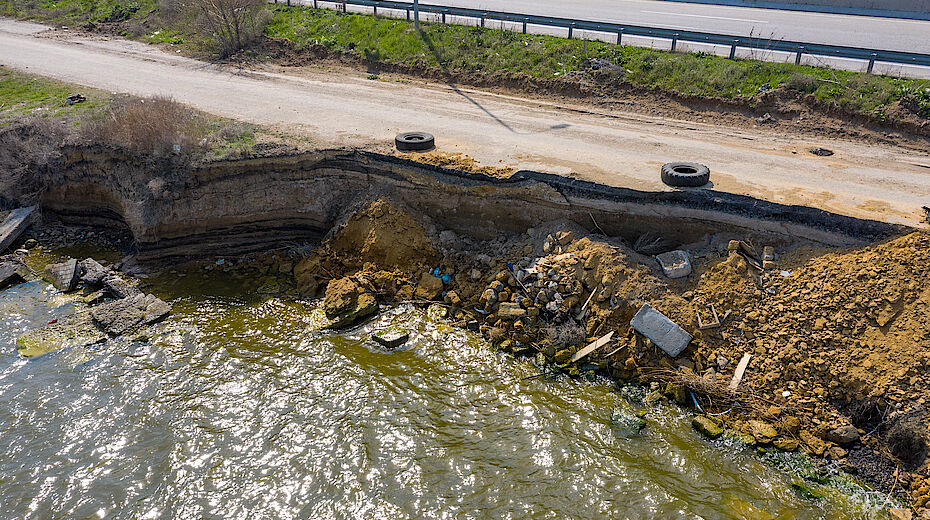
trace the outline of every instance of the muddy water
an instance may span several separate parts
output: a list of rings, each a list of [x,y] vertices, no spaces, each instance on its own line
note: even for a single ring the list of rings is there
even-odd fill
[[[795,472],[774,467],[753,451],[733,445],[705,443],[692,432],[687,413],[669,405],[648,409],[648,426],[640,436],[625,436],[609,423],[613,407],[637,408],[606,380],[523,378],[540,373],[531,363],[496,354],[476,336],[428,318],[423,311],[402,306],[357,330],[337,334],[312,331],[311,304],[254,295],[237,282],[227,284],[195,274],[156,280],[149,290],[175,303],[173,316],[141,337],[114,340],[84,349],[73,348],[25,361],[14,350],[15,335],[72,311],[73,304],[40,281],[0,292],[0,518],[252,518],[256,519],[551,518],[766,518],[764,511],[778,518],[860,518],[873,516],[885,498],[851,486],[817,501],[801,498],[789,487]],[[371,329],[393,321],[411,330],[413,339],[403,351],[384,353],[366,338]]]

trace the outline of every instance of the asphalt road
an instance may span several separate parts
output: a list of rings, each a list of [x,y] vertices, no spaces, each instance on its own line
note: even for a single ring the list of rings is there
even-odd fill
[[[903,51],[930,53],[930,21],[920,21],[849,15],[830,14],[644,0],[423,0],[423,3],[601,21],[685,30],[689,30],[797,41]]]
[[[419,129],[436,135],[439,151],[465,153],[484,164],[559,173],[613,185],[648,190],[670,189],[660,182],[659,172],[662,162],[693,159],[711,167],[713,187],[718,190],[749,195],[781,203],[809,205],[844,214],[912,225],[923,222],[921,206],[930,203],[930,154],[891,146],[868,145],[844,140],[799,138],[774,128],[738,129],[707,123],[696,123],[563,102],[548,102],[412,81],[369,81],[365,72],[308,68],[280,70],[239,71],[192,60],[137,42],[46,32],[36,24],[0,19],[0,65],[108,91],[145,95],[169,95],[179,101],[213,114],[266,125],[294,134],[304,134],[321,147],[357,147],[390,153],[395,133]],[[807,152],[817,145],[835,150],[833,157],[817,157]]]
[[[930,53],[930,21],[736,7],[647,0],[421,0],[429,4],[629,24],[653,27],[710,32],[732,35],[869,48],[873,49]],[[852,71],[866,71],[867,61],[806,55],[802,59],[803,64],[827,66]],[[930,68],[896,64],[877,63],[873,72],[879,74],[930,79]],[[794,62],[795,55],[791,53],[739,49],[736,56],[780,62],[785,61]],[[680,42],[677,50],[711,53],[726,56],[730,50],[728,46]],[[668,50],[670,45],[668,40],[645,37],[626,36],[623,43]],[[566,29],[530,25],[529,32],[566,37]],[[579,30],[576,37],[614,41],[616,35]],[[490,20],[487,27],[520,30],[519,24]],[[475,25],[477,20],[449,16],[448,23]],[[320,7],[337,7],[336,0],[318,0]],[[371,13],[370,7],[348,6],[349,11]],[[382,10],[378,13],[404,17],[404,11]],[[312,5],[315,0],[292,0],[294,4]],[[429,21],[438,20],[438,16],[424,13],[422,19]]]

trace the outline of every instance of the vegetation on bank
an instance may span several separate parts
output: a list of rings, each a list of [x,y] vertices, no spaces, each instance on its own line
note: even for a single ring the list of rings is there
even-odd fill
[[[0,143],[19,149],[27,156],[31,155],[30,149],[39,146],[47,152],[51,146],[69,141],[111,144],[158,158],[172,157],[186,160],[205,159],[240,155],[248,152],[255,141],[256,127],[220,118],[199,112],[165,97],[143,98],[120,96],[6,69],[0,69],[0,135]],[[3,132],[3,128],[23,124],[41,128],[40,132]],[[69,103],[68,97],[80,93],[79,102]],[[35,134],[47,136],[44,141],[34,140]],[[16,138],[16,143],[7,141]]]
[[[817,67],[743,59],[733,60],[704,53],[670,52],[596,41],[523,34],[496,29],[422,22],[419,33],[405,20],[279,4],[256,4],[256,0],[217,0],[208,3],[239,13],[251,9],[249,17],[229,19],[247,29],[250,35],[240,40],[231,40],[229,30],[204,8],[205,0],[11,0],[0,7],[0,14],[74,24],[113,23],[120,34],[147,42],[169,44],[197,54],[228,55],[249,44],[263,29],[266,36],[284,38],[300,46],[322,45],[334,51],[388,63],[420,64],[449,70],[491,74],[505,72],[526,74],[538,78],[559,78],[587,68],[592,59],[605,59],[620,66],[626,72],[622,81],[642,87],[656,87],[680,94],[734,99],[745,98],[783,86],[805,93],[849,111],[886,119],[897,101],[921,117],[930,118],[930,81],[903,79]]]
[[[420,63],[452,70],[492,73],[507,71],[542,78],[563,76],[571,72],[585,69],[591,59],[606,59],[626,69],[625,81],[635,85],[657,87],[683,94],[729,98],[750,97],[765,90],[785,86],[805,92],[849,110],[882,116],[882,109],[906,97],[919,104],[921,116],[930,117],[930,81],[901,79],[818,67],[740,59],[734,60],[704,53],[675,53],[631,46],[620,46],[605,42],[523,34],[507,31],[466,26],[423,23],[419,34],[408,21],[327,10],[275,5],[273,18],[265,32],[267,36],[284,38],[301,45],[320,44],[339,52],[355,53],[373,60],[395,63]]]

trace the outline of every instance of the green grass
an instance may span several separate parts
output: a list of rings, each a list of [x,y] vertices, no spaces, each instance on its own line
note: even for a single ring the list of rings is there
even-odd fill
[[[750,97],[766,89],[789,85],[853,112],[865,113],[884,118],[884,107],[908,95],[914,101],[924,117],[930,117],[930,80],[909,80],[843,71],[827,68],[748,60],[734,60],[702,53],[675,53],[607,43],[538,35],[527,35],[506,31],[463,26],[423,23],[419,34],[408,21],[326,10],[278,5],[271,7],[275,15],[266,30],[268,36],[285,38],[301,45],[320,44],[339,52],[350,53],[389,63],[419,63],[453,70],[489,73],[508,71],[541,78],[561,76],[584,68],[590,59],[599,58],[610,60],[627,70],[626,81],[634,85],[658,87],[681,94],[728,98]]]
[[[116,22],[145,17],[157,10],[156,0],[7,0],[0,9],[0,13],[9,16],[14,16],[22,18],[30,18],[68,23],[105,22]]]
[[[108,94],[102,92],[52,80],[16,72],[3,68],[0,72],[0,126],[28,116],[49,117],[78,117],[108,104],[111,98]],[[80,93],[86,97],[87,101],[69,106],[65,103],[69,95]]]

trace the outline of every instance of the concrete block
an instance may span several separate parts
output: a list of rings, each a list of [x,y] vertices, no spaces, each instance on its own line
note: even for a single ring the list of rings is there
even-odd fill
[[[650,340],[672,357],[679,355],[688,345],[693,337],[664,315],[646,303],[634,316],[630,323],[635,330]]]
[[[32,223],[34,219],[36,206],[20,208],[11,211],[5,220],[0,225],[0,252],[4,251],[14,243],[19,237]]]
[[[662,268],[665,275],[670,278],[682,278],[688,276],[692,273],[692,267],[690,258],[687,252],[680,250],[675,250],[658,255],[657,254],[656,258]]]

